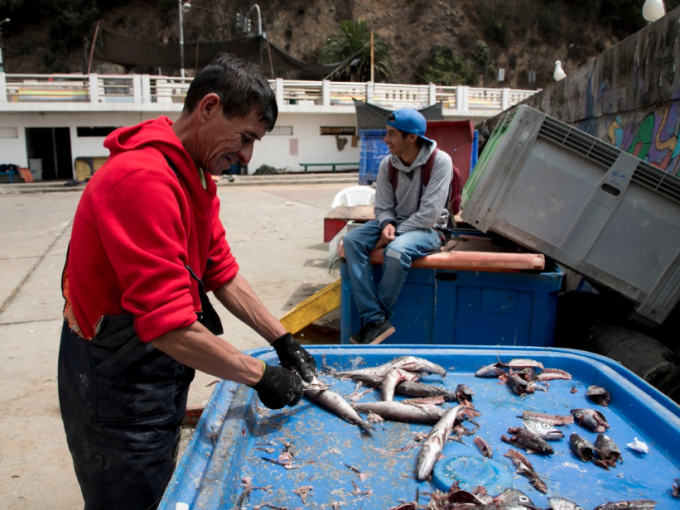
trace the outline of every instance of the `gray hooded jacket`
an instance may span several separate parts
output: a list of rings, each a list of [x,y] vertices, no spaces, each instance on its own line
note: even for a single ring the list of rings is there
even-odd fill
[[[405,165],[397,155],[390,155],[383,159],[380,165],[377,179],[374,209],[376,218],[382,230],[389,222],[397,225],[397,233],[403,233],[419,229],[437,228],[443,230],[449,230],[449,212],[446,206],[452,178],[452,161],[450,156],[441,150],[437,152],[427,188],[422,185],[421,170],[436,147],[436,142],[424,143],[414,162],[409,166]],[[392,186],[389,175],[389,161],[399,171],[396,190]]]

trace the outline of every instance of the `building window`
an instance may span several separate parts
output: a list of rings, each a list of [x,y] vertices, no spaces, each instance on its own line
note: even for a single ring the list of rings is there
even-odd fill
[[[77,137],[105,137],[118,128],[116,127],[77,127]]]
[[[18,131],[16,127],[0,127],[0,139],[7,138],[18,138]]]
[[[320,135],[347,135],[349,136],[356,135],[356,128],[352,126],[320,126]]]
[[[268,133],[268,135],[283,136],[292,136],[293,134],[293,126],[275,126],[272,130],[272,131]]]

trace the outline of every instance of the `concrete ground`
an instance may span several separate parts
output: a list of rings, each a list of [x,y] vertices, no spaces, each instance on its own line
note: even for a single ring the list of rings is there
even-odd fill
[[[58,404],[56,374],[63,301],[60,290],[60,277],[70,236],[71,223],[81,192],[60,193],[6,194],[0,198],[0,346],[0,406],[0,509],[82,509],[82,500],[65,440]],[[349,185],[344,183],[264,186],[220,187],[218,192],[222,203],[222,218],[230,244],[245,276],[274,315],[281,317],[296,304],[338,278],[338,271],[328,272],[328,244],[323,242],[323,220],[336,193]],[[218,307],[226,331],[224,338],[241,350],[267,345],[262,339]],[[215,379],[205,374],[198,374],[190,390],[189,405],[203,405],[214,387],[206,386]],[[337,325],[337,317],[329,320]]]

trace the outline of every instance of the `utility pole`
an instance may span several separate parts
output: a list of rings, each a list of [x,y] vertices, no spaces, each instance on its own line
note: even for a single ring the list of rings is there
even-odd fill
[[[180,48],[180,74],[183,79],[185,77],[184,60],[184,48],[183,25],[183,7],[182,0],[178,0],[179,14],[179,26]]]
[[[1,26],[5,23],[10,22],[10,18],[7,18],[1,21],[0,22],[0,72],[4,72],[4,67],[2,55],[2,47],[3,43],[2,38],[2,30]]]
[[[374,34],[373,30],[371,30],[370,39],[371,49],[370,54],[371,58],[370,63],[371,68],[370,71],[370,82],[374,82]]]

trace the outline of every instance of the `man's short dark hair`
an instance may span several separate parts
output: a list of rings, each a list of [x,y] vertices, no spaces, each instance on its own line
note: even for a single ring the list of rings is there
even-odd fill
[[[199,103],[207,94],[214,93],[219,96],[225,117],[229,119],[245,117],[253,111],[257,112],[259,120],[267,125],[267,131],[271,131],[276,123],[278,112],[275,94],[260,68],[248,61],[220,52],[211,63],[198,73],[190,85],[183,107],[190,113],[196,108]]]

